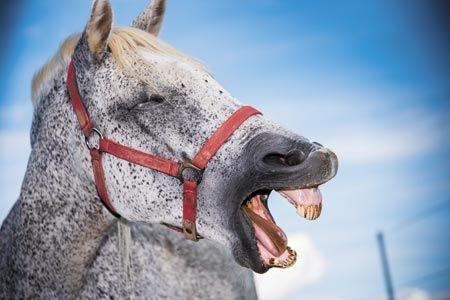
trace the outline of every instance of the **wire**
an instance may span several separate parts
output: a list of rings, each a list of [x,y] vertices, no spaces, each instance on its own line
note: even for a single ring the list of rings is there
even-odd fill
[[[425,275],[409,281],[403,283],[398,286],[409,286],[414,285],[420,283],[424,283],[428,281],[434,280],[434,279],[448,275],[450,275],[450,266],[448,266],[448,267]]]
[[[393,233],[400,230],[404,228],[412,225],[430,216],[431,215],[442,212],[444,208],[450,204],[450,200],[446,200],[431,207],[425,210],[403,220],[386,230],[386,232],[391,233]]]
[[[402,220],[393,226],[384,231],[387,233],[392,234],[397,233],[403,229],[412,225],[435,214],[445,212],[450,203],[450,198],[444,201],[436,204],[424,210]],[[446,268],[439,270],[433,272],[402,283],[394,286],[396,290],[397,288],[404,286],[411,286],[428,282],[444,276],[450,275],[450,266],[446,267]]]

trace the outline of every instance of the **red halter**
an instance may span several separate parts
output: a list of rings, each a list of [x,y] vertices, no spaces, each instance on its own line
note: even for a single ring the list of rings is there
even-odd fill
[[[105,176],[102,161],[103,153],[107,153],[124,160],[177,178],[183,183],[183,207],[182,228],[167,224],[163,224],[173,229],[184,233],[185,237],[191,240],[197,241],[201,237],[197,234],[196,225],[197,193],[197,188],[201,181],[203,172],[208,162],[233,133],[250,117],[261,113],[253,107],[247,106],[243,106],[231,115],[215,132],[206,142],[194,158],[190,161],[176,162],[131,148],[117,143],[103,136],[100,131],[93,126],[83,102],[78,89],[75,66],[72,59],[68,69],[67,82],[68,90],[72,105],[82,131],[86,139],[86,145],[90,151],[95,181],[98,193],[101,199],[105,205],[114,215],[118,215],[109,199],[105,183]],[[90,139],[94,134],[98,135],[99,139],[98,145],[90,145]]]

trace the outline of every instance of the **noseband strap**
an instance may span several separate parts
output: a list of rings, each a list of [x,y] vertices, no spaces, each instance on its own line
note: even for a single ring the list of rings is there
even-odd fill
[[[70,99],[81,129],[85,137],[87,146],[90,152],[95,182],[98,194],[105,205],[112,214],[119,217],[109,198],[105,182],[105,176],[102,161],[103,153],[107,153],[116,157],[137,165],[157,171],[179,179],[182,183],[183,189],[183,206],[182,227],[166,224],[169,228],[183,233],[187,239],[196,241],[201,237],[197,232],[196,226],[197,204],[197,189],[202,180],[204,170],[211,159],[234,132],[251,116],[261,114],[258,110],[249,106],[243,106],[235,112],[217,129],[191,161],[176,162],[119,144],[103,136],[99,130],[94,127],[84,104],[78,88],[75,67],[72,59],[69,65],[67,77],[67,85]]]

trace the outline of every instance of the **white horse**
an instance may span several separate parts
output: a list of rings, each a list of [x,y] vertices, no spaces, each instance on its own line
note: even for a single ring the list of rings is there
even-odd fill
[[[287,236],[275,223],[266,204],[271,191],[278,191],[293,204],[301,216],[311,219],[319,217],[322,203],[318,186],[332,178],[337,172],[337,157],[330,151],[255,114],[242,122],[207,164],[197,190],[196,229],[204,239],[197,244],[158,224],[180,226],[183,214],[182,187],[178,179],[107,153],[103,154],[104,183],[110,206],[117,214],[112,214],[99,196],[88,149],[68,92],[66,76],[71,58],[76,72],[75,82],[90,119],[103,136],[118,143],[174,162],[191,160],[203,145],[242,105],[211,76],[203,65],[157,39],[165,11],[165,1],[154,1],[133,23],[131,28],[112,28],[112,10],[109,0],[97,0],[93,3],[91,16],[83,33],[66,39],[58,52],[37,74],[33,83],[33,100],[35,108],[31,132],[32,150],[19,198],[2,225],[0,235],[0,299],[49,298],[67,299],[76,298],[209,299],[256,299],[256,295],[251,270],[262,273],[273,267],[288,267],[295,262],[296,252],[287,246]],[[131,239],[117,236],[127,232],[127,225],[131,230]],[[117,246],[119,242],[125,243],[123,249]],[[129,252],[125,260],[118,259]]]

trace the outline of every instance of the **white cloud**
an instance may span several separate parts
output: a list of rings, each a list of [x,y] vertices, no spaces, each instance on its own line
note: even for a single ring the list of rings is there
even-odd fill
[[[312,240],[308,235],[300,234],[289,235],[289,245],[298,252],[298,261],[293,267],[286,269],[271,269],[265,274],[255,274],[255,278],[258,294],[261,300],[267,300],[284,299],[290,294],[297,291],[303,287],[314,283],[320,280],[324,272],[325,266],[325,261],[322,255],[319,253]]]
[[[442,116],[425,109],[410,108],[397,112],[387,119],[368,118],[365,122],[356,122],[352,126],[346,125],[338,127],[332,132],[336,134],[329,138],[331,145],[335,145],[336,151],[342,153],[342,158],[347,161],[357,163],[361,163],[365,162],[372,163],[408,158],[426,154],[441,147],[450,145],[445,137],[447,130],[442,128]],[[341,138],[337,137],[341,132]]]
[[[418,288],[405,288],[398,290],[395,294],[395,296],[396,300],[422,300],[441,299],[434,296],[436,296],[437,295],[432,295],[426,291]],[[373,298],[375,299],[373,300],[383,300],[387,299],[386,293],[382,293]],[[441,298],[444,299],[448,299],[446,298]]]
[[[430,300],[431,298],[429,294],[425,291],[417,288],[412,288],[410,289],[406,289],[400,290],[397,294],[397,299],[400,300]]]
[[[439,133],[433,123],[417,121],[408,117],[400,117],[394,122],[386,122],[386,124],[381,124],[371,121],[364,123],[358,123],[353,126],[338,126],[333,128],[330,136],[325,138],[328,146],[336,152],[342,161],[350,163],[373,163],[390,161],[398,159],[409,158],[419,155],[428,153],[437,147],[441,142]]]
[[[438,111],[414,107],[403,108],[399,110],[391,105],[397,101],[387,102],[375,102],[377,97],[385,98],[379,92],[374,95],[365,95],[365,99],[358,91],[350,94],[339,89],[335,91],[333,96],[318,89],[313,98],[308,91],[302,91],[297,97],[301,99],[313,99],[302,103],[292,100],[292,95],[288,94],[284,105],[280,105],[280,102],[265,102],[262,107],[270,118],[277,120],[285,126],[313,140],[320,142],[337,153],[340,161],[346,164],[367,164],[385,162],[390,162],[400,159],[408,159],[427,154],[436,149],[449,146],[448,135],[448,121],[443,113]],[[406,96],[398,94],[397,99],[402,99]],[[354,98],[361,95],[359,102]],[[294,104],[299,109],[291,109]],[[333,97],[335,101],[331,101],[329,97]],[[390,98],[397,98],[391,94]]]

